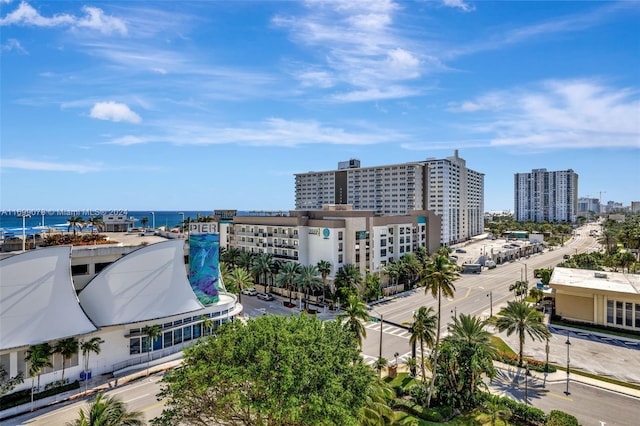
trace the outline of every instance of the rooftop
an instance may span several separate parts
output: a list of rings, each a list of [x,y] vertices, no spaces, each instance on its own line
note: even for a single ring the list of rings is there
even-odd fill
[[[609,272],[570,268],[555,267],[550,282],[550,287],[562,286],[614,292],[640,295],[640,275],[615,272]]]

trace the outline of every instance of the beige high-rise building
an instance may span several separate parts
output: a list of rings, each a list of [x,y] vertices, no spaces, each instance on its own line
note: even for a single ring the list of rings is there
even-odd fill
[[[456,149],[454,156],[446,158],[370,167],[361,167],[359,160],[353,159],[339,163],[337,170],[301,173],[295,175],[295,210],[318,210],[328,204],[351,204],[355,210],[370,210],[379,215],[402,215],[414,210],[429,210],[440,216],[442,224],[441,235],[441,245],[448,245],[466,240],[484,231],[484,174],[468,169],[465,160],[459,157]]]

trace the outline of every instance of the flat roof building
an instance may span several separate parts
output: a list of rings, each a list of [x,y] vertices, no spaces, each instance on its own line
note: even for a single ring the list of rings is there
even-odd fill
[[[440,246],[440,219],[433,212],[421,210],[411,211],[404,215],[380,216],[371,211],[354,210],[348,205],[327,206],[322,210],[299,210],[291,211],[289,216],[236,216],[227,230],[221,223],[221,234],[227,233],[227,244],[244,252],[272,254],[275,259],[285,261],[294,261],[306,265],[314,265],[323,259],[333,264],[331,278],[339,268],[346,264],[353,264],[358,266],[362,272],[380,272],[391,260],[398,259],[405,254],[414,252],[421,246],[425,247],[429,253],[434,253]]]
[[[555,304],[556,314],[567,320],[635,331],[640,331],[640,275],[615,272],[605,272],[581,269],[555,267],[549,285],[555,292]]]

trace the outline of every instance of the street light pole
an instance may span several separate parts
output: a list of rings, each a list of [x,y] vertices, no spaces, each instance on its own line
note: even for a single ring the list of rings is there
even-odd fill
[[[566,395],[570,395],[569,389],[570,373],[570,344],[571,346],[569,330],[567,330],[567,339],[565,343],[567,346],[567,364],[566,371],[567,375],[566,380],[566,389],[565,393]]]
[[[152,216],[152,227],[155,231],[155,212],[150,212],[150,213]]]
[[[382,359],[382,348],[383,330],[383,315],[384,314],[380,313],[380,332],[379,351],[379,360]]]
[[[490,291],[488,295],[487,293],[487,297],[489,297],[490,301],[490,318],[494,317],[493,316],[492,305],[493,307],[492,298],[492,291]]]

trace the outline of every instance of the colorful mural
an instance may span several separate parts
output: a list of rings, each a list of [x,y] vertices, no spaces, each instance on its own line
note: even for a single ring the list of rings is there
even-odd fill
[[[219,302],[219,234],[217,233],[203,234],[190,234],[189,239],[189,278],[193,291],[204,306]]]

